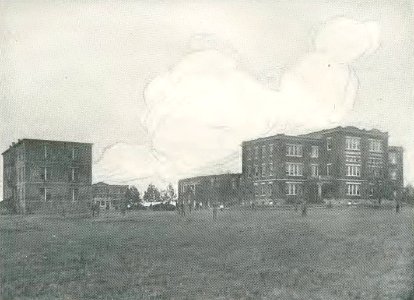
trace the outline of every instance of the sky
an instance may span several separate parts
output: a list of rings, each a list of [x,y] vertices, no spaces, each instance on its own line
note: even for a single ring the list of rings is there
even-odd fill
[[[367,129],[376,128],[389,133],[391,144],[403,146],[405,150],[405,182],[414,184],[414,82],[414,36],[413,1],[354,1],[340,0],[290,1],[228,0],[230,1],[153,1],[5,1],[0,3],[0,146],[1,153],[13,142],[23,138],[69,140],[94,143],[93,158],[93,180],[136,185],[142,190],[151,181],[162,187],[183,177],[220,172],[237,172],[241,170],[240,145],[243,140],[280,133],[297,134],[330,127],[351,125]]]

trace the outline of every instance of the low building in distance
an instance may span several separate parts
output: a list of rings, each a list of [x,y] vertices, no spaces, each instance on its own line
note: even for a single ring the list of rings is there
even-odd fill
[[[122,201],[124,201],[126,196],[127,191],[129,187],[128,185],[111,185],[103,182],[99,182],[92,185],[92,189],[93,199],[94,203],[99,203],[101,209],[118,209]]]
[[[92,166],[92,144],[75,142],[31,139],[23,139],[11,145],[3,154],[3,194],[4,200],[8,201],[15,211],[19,213],[29,213],[38,211],[51,212],[75,210],[79,209],[84,210],[86,206],[91,200]]]
[[[362,199],[391,198],[398,197],[403,188],[403,152],[401,147],[389,147],[388,142],[388,133],[377,130],[365,130],[349,126],[330,129],[297,136],[291,136],[283,134],[242,142],[242,173],[245,201],[253,200],[260,204],[272,202],[293,203],[301,201],[320,202],[325,199],[342,199],[353,200]]]
[[[238,173],[234,174],[224,174],[203,176],[181,179],[178,183],[178,198],[180,203],[184,202],[184,203],[189,204],[195,207],[207,207],[213,205],[214,203],[226,205],[239,204],[241,200],[240,189],[241,191],[241,174]]]

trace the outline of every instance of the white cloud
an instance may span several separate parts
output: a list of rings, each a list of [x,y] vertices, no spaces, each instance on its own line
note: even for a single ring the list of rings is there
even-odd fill
[[[181,176],[211,170],[205,166],[212,164],[218,166],[222,162],[222,170],[236,171],[235,166],[239,165],[239,156],[233,154],[239,150],[241,141],[259,136],[286,131],[293,133],[330,126],[341,120],[352,108],[358,86],[357,76],[350,65],[359,57],[373,53],[379,44],[379,29],[376,23],[370,22],[363,23],[343,18],[338,18],[327,23],[321,28],[314,40],[314,49],[283,75],[279,89],[273,90],[265,86],[242,69],[235,51],[225,51],[224,44],[210,36],[198,35],[191,45],[195,45],[195,51],[187,55],[174,68],[154,79],[148,86],[145,92],[147,110],[142,120],[151,142],[146,146],[125,145],[114,147],[103,154],[103,158],[97,165],[100,170],[110,178],[149,178],[154,181],[175,181]],[[224,161],[226,157],[234,157]]]

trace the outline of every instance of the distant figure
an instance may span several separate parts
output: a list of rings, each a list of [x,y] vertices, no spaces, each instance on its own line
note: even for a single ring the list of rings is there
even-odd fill
[[[92,210],[92,217],[96,217],[94,216],[98,217],[99,215],[100,206],[99,202],[94,202],[94,204],[93,202],[91,206]]]
[[[307,202],[305,201],[303,201],[302,206],[302,216],[306,216],[307,214]]]
[[[399,213],[400,211],[401,205],[399,201],[396,201],[396,213]]]
[[[215,202],[213,205],[213,220],[216,220],[217,218],[217,213],[218,207],[216,206],[218,206]]]
[[[180,206],[181,206],[181,215],[184,216],[185,216],[185,205],[183,201]]]

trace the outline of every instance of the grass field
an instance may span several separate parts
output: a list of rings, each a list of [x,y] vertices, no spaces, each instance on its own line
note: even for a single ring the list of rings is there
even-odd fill
[[[0,216],[0,258],[2,299],[233,299],[409,299],[413,283],[414,238],[413,233],[413,210],[408,208],[398,215],[391,210],[349,208],[345,209],[310,209],[307,217],[303,218],[293,211],[279,210],[254,211],[230,210],[219,212],[217,222],[212,220],[211,211],[196,211],[183,220],[174,212],[150,212],[142,211],[130,213],[123,217],[119,215],[102,215],[96,219],[77,219],[35,216]]]

